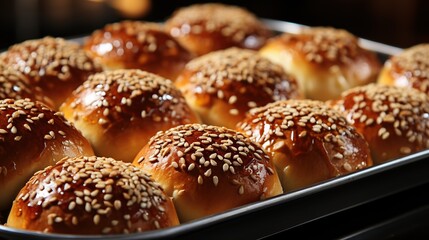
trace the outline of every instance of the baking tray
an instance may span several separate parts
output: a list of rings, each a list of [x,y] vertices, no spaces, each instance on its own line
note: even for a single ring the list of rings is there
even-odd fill
[[[286,231],[349,209],[425,184],[429,182],[429,149],[405,157],[316,184],[300,190],[295,191],[258,202],[239,207],[219,214],[209,216],[174,227],[141,233],[114,235],[81,235],[47,234],[10,228],[0,225],[0,238],[9,239],[74,239],[78,238],[95,239],[166,239],[174,238],[179,239],[256,239],[266,237],[277,233]],[[381,60],[385,61],[389,56],[399,53],[402,49],[364,39],[360,39],[362,46],[377,53]],[[262,20],[273,30],[279,33],[285,32],[294,33],[306,26],[293,23],[268,19]],[[82,42],[84,38],[73,38],[74,41]]]

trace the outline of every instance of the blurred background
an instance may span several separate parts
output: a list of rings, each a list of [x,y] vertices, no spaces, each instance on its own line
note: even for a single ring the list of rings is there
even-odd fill
[[[423,42],[429,42],[429,29],[427,25],[429,18],[427,11],[429,7],[429,1],[419,0],[335,0],[313,1],[306,0],[292,1],[270,0],[259,1],[253,0],[233,0],[231,1],[216,1],[242,6],[261,17],[283,20],[313,26],[331,26],[345,29],[361,37],[399,47],[405,48]],[[0,4],[0,49],[4,49],[12,44],[29,39],[38,38],[48,35],[68,38],[90,34],[93,30],[103,27],[105,24],[126,19],[132,19],[150,21],[164,21],[176,8],[199,2],[210,2],[208,1],[174,0],[162,1],[146,0],[10,0],[2,0]]]

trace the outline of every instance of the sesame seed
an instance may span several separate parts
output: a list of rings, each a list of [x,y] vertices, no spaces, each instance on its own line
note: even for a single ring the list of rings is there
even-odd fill
[[[204,173],[204,176],[209,177],[211,176],[212,171],[213,170],[209,169]]]
[[[75,207],[76,206],[76,202],[72,201],[71,201],[68,206],[68,210],[72,211]]]
[[[121,208],[121,201],[119,200],[115,200],[114,203],[114,207],[117,211],[118,210]]]
[[[233,96],[230,97],[228,101],[229,104],[233,104],[237,101],[237,97],[233,95]]]
[[[49,140],[53,139],[52,138],[52,136],[50,135],[46,135],[45,134],[44,139]]]
[[[73,216],[72,219],[72,224],[76,226],[77,224],[78,226],[78,220],[76,216]]]
[[[217,186],[219,182],[219,180],[217,176],[213,176],[213,182],[215,186]]]
[[[244,194],[244,186],[242,185],[240,185],[238,192],[241,196],[242,195]]]
[[[383,128],[380,128],[378,132],[378,136],[382,136],[383,134],[387,132],[386,128],[382,127]]]
[[[80,197],[76,197],[76,204],[79,205],[83,205],[83,201]]]
[[[195,167],[195,164],[193,163],[191,163],[188,167],[188,171],[192,171]]]
[[[410,154],[412,150],[410,149],[412,148],[406,147],[401,147],[400,150],[401,153],[404,154]]]
[[[179,166],[177,162],[173,162],[172,161],[171,166],[177,169],[178,167],[179,169]]]
[[[229,165],[226,163],[224,163],[223,166],[223,171],[225,172],[229,170]]]
[[[230,109],[229,112],[231,115],[238,115],[239,114],[239,110],[237,109]]]
[[[85,205],[85,211],[90,212],[91,212],[92,209],[91,204],[87,202]]]
[[[97,213],[95,216],[94,214],[93,221],[95,225],[98,225],[100,221],[100,217]]]
[[[353,170],[350,164],[348,163],[344,163],[344,165],[343,166],[346,171],[351,172]]]

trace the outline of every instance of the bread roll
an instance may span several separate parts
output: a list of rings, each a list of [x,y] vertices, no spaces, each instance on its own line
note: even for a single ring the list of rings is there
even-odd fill
[[[0,210],[4,210],[11,206],[14,197],[33,173],[55,163],[64,157],[69,156],[92,155],[93,151],[87,140],[68,122],[63,118],[61,114],[53,111],[40,103],[33,102],[28,99],[15,100],[11,99],[0,100],[0,187],[1,191],[0,200]]]
[[[220,127],[197,124],[188,124],[157,133],[136,157],[133,163],[149,173],[165,190],[168,195],[172,197],[181,223],[213,214],[222,212],[232,208],[274,196],[282,193],[281,186],[270,159],[262,150],[243,135],[232,130]]]
[[[354,125],[359,133],[365,137],[370,147],[373,160],[376,165],[385,162],[425,149],[429,147],[429,98],[426,94],[411,88],[403,88],[391,86],[383,86],[372,84],[371,85],[353,88],[343,93],[341,99],[337,101],[335,107],[344,113],[348,121]]]
[[[23,99],[28,98],[33,100],[42,102],[48,106],[52,108],[54,103],[48,97],[44,96],[40,88],[38,87],[32,87],[27,77],[12,68],[6,67],[4,64],[0,63],[0,99],[4,99],[8,98],[15,99]]]
[[[94,31],[85,42],[84,48],[89,55],[96,61],[103,65],[105,70],[126,69],[139,69],[151,72],[173,80],[174,80],[186,64],[193,56],[176,41],[175,39],[165,32],[161,25],[153,23],[136,21],[123,21],[118,23],[108,24],[102,29]]]
[[[60,111],[64,112],[65,118],[72,122],[92,144],[96,155],[112,157],[121,161],[131,162],[139,151],[157,131],[165,130],[178,125],[198,122],[199,120],[187,104],[180,91],[175,87],[171,81],[150,73],[139,70],[114,70],[95,74],[90,76],[87,81],[77,88],[61,107]]]
[[[216,3],[207,3],[203,4],[196,4],[178,9],[173,14],[166,22],[167,31],[181,43],[192,52],[199,56],[217,50],[225,49],[231,47],[236,47],[256,50],[263,46],[267,40],[272,34],[264,24],[253,14],[247,10],[241,7]]]
[[[420,44],[404,50],[404,51],[397,55],[390,58],[385,64],[378,79],[378,83],[384,85],[391,85],[401,87],[409,87],[414,88],[429,94],[429,44]]]
[[[280,101],[250,110],[246,118],[238,125],[237,129],[247,135],[253,141],[259,144],[272,158],[282,183],[284,191],[288,192],[299,189],[371,166],[373,164],[367,142],[346,120],[341,114],[320,101],[308,100],[289,100]]]
[[[274,101],[301,97],[297,83],[295,79],[286,74],[280,66],[266,59],[259,56],[255,51],[236,48],[231,48],[224,50],[217,51],[197,58],[188,63],[182,73],[177,79],[175,83],[178,88],[182,91],[188,103],[206,124],[222,126],[234,128],[237,122],[243,119],[247,111],[253,107],[261,106]]]
[[[54,110],[56,110],[74,89],[82,83],[89,75],[102,70],[100,66],[94,63],[85,53],[78,44],[59,38],[46,37],[42,39],[29,40],[12,46],[4,53],[0,55],[0,61],[2,61],[9,67],[16,69],[28,78],[33,88],[39,87],[44,95],[54,102]]]
[[[173,226],[178,224],[177,214],[171,201],[159,186],[149,176],[139,169],[131,165],[109,158],[95,157],[64,158],[56,164],[36,173],[22,189],[15,200],[7,221],[7,226],[20,229],[39,231],[50,233],[81,234],[113,234],[138,232],[163,228]]]
[[[375,53],[371,52],[360,47],[358,40],[355,36],[344,30],[322,27],[315,27],[313,28],[306,28],[297,34],[293,34],[285,33],[270,40],[260,51],[261,55],[283,66],[284,70],[296,78],[303,91],[306,98],[323,101],[339,97],[342,92],[353,87],[375,82],[381,67],[381,64]]]

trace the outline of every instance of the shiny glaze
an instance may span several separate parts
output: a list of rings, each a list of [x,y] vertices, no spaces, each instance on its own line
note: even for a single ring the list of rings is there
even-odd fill
[[[347,124],[346,119],[339,113],[318,101],[302,100],[288,100],[280,101],[258,108],[252,109],[244,120],[237,125],[237,129],[247,135],[253,141],[261,145],[263,149],[269,153],[273,159],[280,176],[283,180],[282,184],[285,191],[295,190],[317,182],[356,171],[373,165],[368,146],[365,140],[352,126]]]
[[[15,217],[9,217],[8,222],[9,226],[33,230],[48,232],[76,234],[99,234],[128,233],[162,228],[178,224],[174,209],[171,202],[166,196],[158,185],[154,183],[150,177],[131,165],[110,159],[90,157],[88,158],[72,158],[64,159],[57,164],[35,174],[21,191],[18,196],[11,211]]]
[[[222,211],[248,203],[267,198],[281,193],[280,187],[277,176],[270,159],[259,147],[241,134],[229,129],[218,127],[196,124],[191,125],[183,125],[155,135],[136,157],[133,163],[152,175],[155,180],[159,182],[170,196],[177,202],[186,199],[186,206],[176,207],[182,220],[188,221],[192,218],[200,217]],[[187,213],[185,208],[193,208],[192,213]]]
[[[429,147],[429,99],[425,94],[411,88],[402,88],[391,86],[368,85],[366,86],[352,89],[344,93],[340,101],[336,102],[336,108],[342,110],[348,121],[354,125],[359,133],[365,137],[369,144],[372,154],[374,162],[378,164],[398,158],[425,149]]]
[[[162,76],[174,80],[184,66],[193,56],[186,50],[173,38],[164,31],[161,26],[153,23],[140,22],[136,21],[125,21],[107,25],[102,29],[95,31],[86,41],[83,48],[97,61],[104,65],[105,69],[117,69],[121,68],[132,69],[139,69],[151,72]]]
[[[12,199],[29,178],[34,172],[54,163],[65,156],[72,156],[93,154],[92,150],[88,142],[70,123],[66,121],[62,115],[57,113],[40,103],[34,103],[27,99],[21,100],[5,99],[0,101],[0,167],[2,170],[0,174],[0,188],[4,190],[1,200],[0,208],[3,209],[11,204]]]
[[[267,40],[272,34],[252,13],[242,8],[230,5],[214,3],[209,3],[205,4],[196,4],[179,9],[166,21],[166,29],[172,36],[176,38],[186,47],[199,56],[214,51],[234,47],[244,48],[257,50],[264,45]]]
[[[41,39],[30,40],[11,46],[0,58],[5,64],[17,70],[26,76],[29,80],[32,87],[36,87],[40,88],[43,94],[54,101],[54,109],[57,109],[60,105],[76,87],[83,83],[90,74],[101,71],[101,67],[93,62],[76,43],[70,42],[60,38],[45,37]]]

